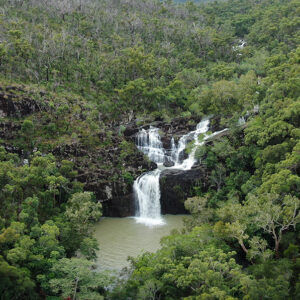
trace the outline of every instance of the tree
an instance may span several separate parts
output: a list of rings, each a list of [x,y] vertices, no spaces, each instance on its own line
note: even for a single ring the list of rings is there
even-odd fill
[[[300,202],[299,198],[290,195],[282,196],[274,194],[264,194],[259,197],[253,196],[249,197],[247,202],[249,209],[253,211],[253,220],[256,225],[261,228],[267,233],[271,235],[274,241],[274,249],[277,259],[279,256],[279,249],[280,243],[282,239],[283,233],[291,227],[296,228],[296,226],[300,221],[300,214],[299,212]]]
[[[274,241],[274,251],[277,258],[279,257],[279,248],[283,233],[291,227],[295,228],[300,221],[299,208],[300,204],[300,200],[296,197],[288,195],[284,197],[276,194],[264,194],[258,196],[250,195],[244,206],[238,203],[229,202],[217,211],[217,214],[222,221],[219,221],[215,224],[214,229],[215,233],[226,238],[232,238],[236,239],[246,254],[248,254],[248,258],[254,257],[258,252],[265,257],[271,257],[267,252],[266,241],[255,236],[255,232],[262,231],[270,235]],[[248,253],[248,249],[245,244],[246,240],[252,248],[250,254]]]
[[[274,299],[279,300],[288,298],[290,293],[290,281],[292,273],[291,269],[291,265],[289,261],[285,259],[281,259],[279,260],[269,260],[262,263],[256,264],[248,268],[248,273],[252,275],[242,279],[242,286],[241,288],[246,295],[246,299],[261,299],[265,300],[270,299]]]
[[[213,186],[216,186],[218,192],[219,191],[220,191],[222,184],[223,184],[226,173],[226,171],[223,165],[221,164],[217,164],[211,174],[210,178]]]
[[[242,281],[249,277],[242,270],[233,257],[236,253],[225,251],[226,246],[212,236],[211,226],[203,225],[199,227],[196,227],[190,232],[186,234],[174,233],[162,240],[162,248],[156,253],[146,253],[132,260],[132,267],[129,280],[125,283],[125,287],[128,294],[133,299],[168,299],[166,298],[175,299],[235,299],[242,298],[245,294],[241,291]],[[112,299],[119,299],[117,295]]]
[[[163,286],[163,285],[160,281],[153,279],[149,279],[151,280],[146,281],[144,285],[139,288],[138,295],[137,294],[138,299],[145,300],[155,300],[159,298],[159,291]]]
[[[10,265],[4,260],[2,256],[0,256],[0,291],[2,299],[36,299],[37,296],[34,289],[35,288],[35,284],[30,277],[30,274],[28,270],[15,267]]]
[[[63,258],[56,262],[53,266],[51,270],[53,274],[54,278],[49,281],[49,285],[53,293],[60,296],[64,298],[70,297],[74,300],[86,300],[84,299],[99,300],[104,299],[104,297],[100,294],[104,292],[104,288],[108,286],[110,282],[109,277],[106,275],[96,272],[92,270],[93,263],[87,260],[80,258]]]
[[[25,119],[21,127],[21,131],[27,148],[27,150],[31,150],[34,146],[34,142],[33,138],[34,134],[34,125],[32,121],[28,119],[26,121]]]
[[[72,197],[68,202],[65,214],[67,218],[72,224],[73,228],[79,233],[84,234],[88,233],[91,229],[94,222],[99,220],[101,213],[101,203],[96,203],[92,201],[92,193],[88,192],[81,193],[75,193]]]
[[[194,228],[193,227],[208,223],[213,219],[214,215],[214,210],[207,207],[207,203],[208,199],[207,197],[202,197],[194,196],[196,197],[188,198],[184,203],[184,205],[187,211],[188,210],[191,214],[193,219],[189,218],[185,219],[185,225],[190,229]]]

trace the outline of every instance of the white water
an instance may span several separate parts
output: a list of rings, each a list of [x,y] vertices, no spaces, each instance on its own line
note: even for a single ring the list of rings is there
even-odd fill
[[[164,223],[161,217],[160,196],[160,190],[159,179],[161,170],[157,169],[143,174],[135,180],[133,188],[134,188],[136,200],[138,204],[138,210],[136,214],[140,217],[136,218],[138,223],[143,223],[147,225],[160,225],[164,224]]]
[[[162,169],[168,169],[162,164],[166,161],[172,161],[175,165],[169,168],[185,170],[189,170],[192,168],[196,161],[195,155],[197,147],[203,144],[205,140],[219,133],[207,134],[209,127],[209,119],[203,119],[197,126],[195,130],[181,137],[176,145],[174,138],[171,139],[170,152],[169,154],[163,147],[158,128],[151,127],[147,130],[142,129],[137,136],[137,147],[152,161],[156,163],[158,167],[156,170],[147,172],[138,177],[135,181],[133,186],[137,205],[136,218],[137,222],[142,223],[149,226],[160,225],[164,224],[161,214],[160,199],[160,192],[159,179]],[[188,157],[184,160],[184,152],[187,146],[191,141],[193,144]]]
[[[164,224],[161,214],[160,199],[160,192],[159,179],[161,171],[157,168],[156,170],[145,173],[138,177],[135,181],[133,187],[136,200],[137,208],[136,214],[137,218],[136,219],[138,223],[143,223],[149,226],[160,225]],[[163,164],[165,157],[165,151],[162,144],[159,133],[158,134],[159,129],[151,126],[148,130],[141,129],[137,136],[137,145],[138,149],[148,156],[150,160],[160,165]]]
[[[198,145],[204,144],[203,143],[205,138],[205,134],[207,133],[209,126],[209,119],[205,119],[202,121],[197,125],[196,130],[189,133],[180,138],[180,139],[178,143],[177,155],[176,153],[177,158],[175,162],[175,164],[173,168],[185,170],[190,170],[196,161],[195,157],[195,153]],[[186,159],[181,162],[180,157],[181,154],[183,154],[185,149],[187,145],[192,139],[193,143],[193,146],[187,159]],[[199,142],[199,137],[202,133],[203,135],[203,141]]]
[[[147,155],[150,160],[156,163],[163,163],[164,161],[165,153],[160,137],[159,132],[158,134],[159,129],[151,126],[147,131],[143,129],[138,133],[137,140],[137,145],[138,149],[142,151],[143,153]]]
[[[243,116],[239,118],[238,121],[238,126],[241,126],[245,124],[246,123],[245,116],[244,118]]]

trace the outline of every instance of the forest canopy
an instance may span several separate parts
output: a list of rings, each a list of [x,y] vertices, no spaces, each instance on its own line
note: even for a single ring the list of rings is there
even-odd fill
[[[0,299],[132,299],[184,299],[188,300],[217,299],[296,299],[300,297],[299,268],[300,151],[299,0],[244,0],[181,2],[150,0],[0,0],[0,90],[3,103],[9,98],[4,91],[14,90],[13,102],[24,101],[36,112],[25,116],[21,114],[0,116]],[[134,154],[134,143],[125,140],[122,132],[128,122],[148,124],[157,120],[167,122],[179,117],[189,120],[210,115],[217,117],[221,126],[229,127],[229,134],[199,147],[195,154],[207,171],[209,185],[206,189],[199,183],[193,187],[193,197],[186,199],[185,206],[191,215],[182,231],[176,231],[161,240],[162,248],[155,253],[145,253],[136,258],[130,258],[131,263],[123,278],[115,278],[104,272],[95,272],[93,268],[99,246],[93,235],[93,226],[102,214],[102,205],[80,179],[74,161],[62,158],[53,150],[64,144],[75,143],[87,150],[81,159],[92,172],[97,172],[91,165],[88,151],[105,151],[117,141],[120,152],[116,164],[120,172],[108,180],[132,183],[133,175],[125,170],[124,165],[129,156]],[[106,173],[111,167],[111,161],[100,162]],[[244,117],[245,125],[237,126],[239,117]]]

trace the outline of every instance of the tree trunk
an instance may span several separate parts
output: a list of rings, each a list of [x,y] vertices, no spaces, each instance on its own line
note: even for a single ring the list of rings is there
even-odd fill
[[[49,68],[47,65],[46,78],[47,83],[49,80]]]
[[[76,278],[74,291],[73,300],[76,300],[76,296],[78,281],[80,279]]]
[[[277,236],[274,226],[272,229],[272,232],[275,244],[274,250],[275,252],[275,256],[278,260],[279,256],[279,246],[281,239],[281,232],[280,230],[278,238]]]
[[[281,238],[280,237],[277,239],[275,239],[275,249],[274,247],[275,252],[275,256],[278,260],[280,256],[279,253],[279,247]]]
[[[243,250],[247,255],[248,251],[248,250],[245,246],[242,240],[239,240],[239,243]]]

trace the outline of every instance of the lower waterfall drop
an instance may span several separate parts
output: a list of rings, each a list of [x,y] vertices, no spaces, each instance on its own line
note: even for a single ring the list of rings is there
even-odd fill
[[[145,173],[138,177],[134,184],[134,191],[136,199],[138,203],[137,213],[136,211],[137,218],[136,219],[138,223],[143,223],[147,225],[160,225],[164,224],[163,220],[161,216],[160,197],[160,190],[159,179],[161,170],[157,169],[156,170]]]

